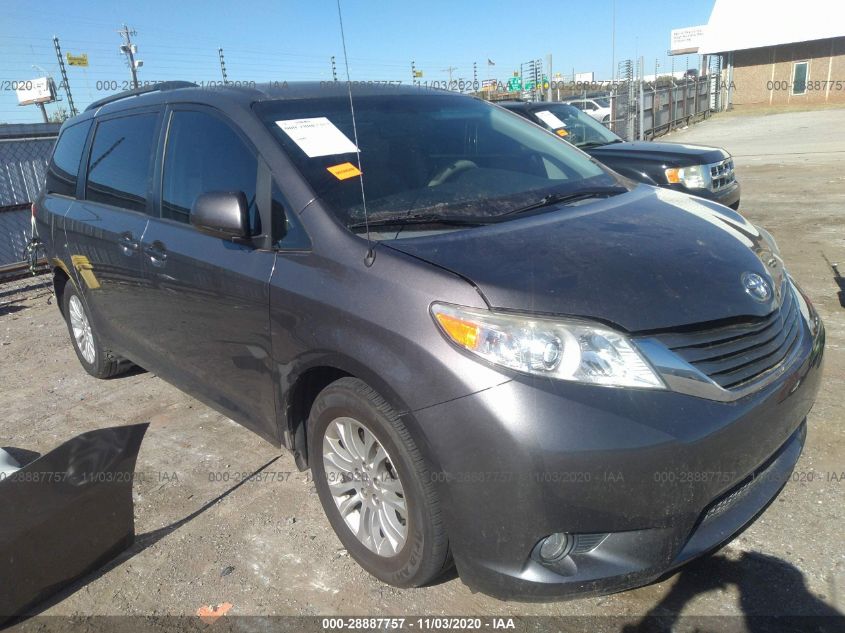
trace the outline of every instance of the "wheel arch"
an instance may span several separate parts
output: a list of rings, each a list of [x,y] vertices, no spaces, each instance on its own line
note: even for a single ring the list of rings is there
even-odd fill
[[[403,400],[377,372],[353,359],[341,355],[331,354],[314,360],[301,368],[286,381],[290,386],[285,390],[282,409],[282,426],[284,441],[293,454],[298,468],[303,471],[309,468],[309,449],[307,441],[307,423],[313,403],[321,391],[340,378],[351,377],[362,380],[386,400],[402,419],[420,449],[428,461],[430,457],[427,445]]]
[[[55,266],[53,269],[53,286],[57,304],[62,316],[65,316],[64,311],[64,302],[63,298],[65,289],[68,283],[72,283],[68,274],[63,266]]]

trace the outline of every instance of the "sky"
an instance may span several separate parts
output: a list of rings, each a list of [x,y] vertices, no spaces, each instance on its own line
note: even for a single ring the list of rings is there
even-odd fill
[[[346,78],[336,0],[221,2],[213,0],[161,0],[60,2],[53,0],[4,0],[0,25],[0,122],[40,122],[38,106],[18,106],[12,82],[50,75],[59,83],[61,78],[52,39],[58,35],[63,53],[88,54],[89,68],[67,67],[69,83],[77,110],[96,99],[129,87],[130,71],[118,48],[122,40],[118,32],[124,23],[136,31],[137,58],[144,61],[138,81],[181,80],[206,82],[222,80],[218,52],[222,46],[229,81],[254,82],[332,79],[331,56],[335,56],[339,79]],[[351,80],[385,80],[411,82],[411,61],[427,82],[446,81],[451,66],[453,79],[473,80],[473,62],[477,63],[477,80],[492,78],[505,81],[527,60],[552,58],[552,71],[570,80],[573,72],[595,72],[595,79],[609,79],[620,59],[643,57],[646,75],[654,72],[655,61],[663,72],[670,70],[673,60],[666,55],[671,29],[708,23],[714,0],[692,0],[668,4],[663,0],[538,0],[532,2],[461,0],[389,1],[381,0],[341,0]],[[696,56],[674,58],[675,71],[697,66]],[[48,114],[68,105],[64,93],[61,102],[47,105]],[[612,48],[614,4],[615,8],[615,58]]]

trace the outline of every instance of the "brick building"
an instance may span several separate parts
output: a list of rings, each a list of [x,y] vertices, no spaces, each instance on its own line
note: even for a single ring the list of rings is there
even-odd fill
[[[726,92],[725,105],[737,106],[845,103],[845,0],[804,0],[786,10],[768,0],[716,0],[699,48],[700,55],[721,55],[722,79]]]

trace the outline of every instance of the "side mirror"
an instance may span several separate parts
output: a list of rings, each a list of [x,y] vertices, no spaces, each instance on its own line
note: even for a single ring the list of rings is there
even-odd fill
[[[248,236],[248,205],[245,194],[241,191],[235,192],[227,192],[217,191],[200,194],[195,200],[191,208],[190,219],[191,224],[204,233],[223,238],[243,238]]]

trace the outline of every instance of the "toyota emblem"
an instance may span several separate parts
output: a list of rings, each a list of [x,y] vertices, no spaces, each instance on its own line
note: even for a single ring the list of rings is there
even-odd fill
[[[762,303],[768,302],[772,297],[772,289],[769,283],[761,276],[755,273],[745,272],[742,276],[742,282],[746,292],[754,299]]]

